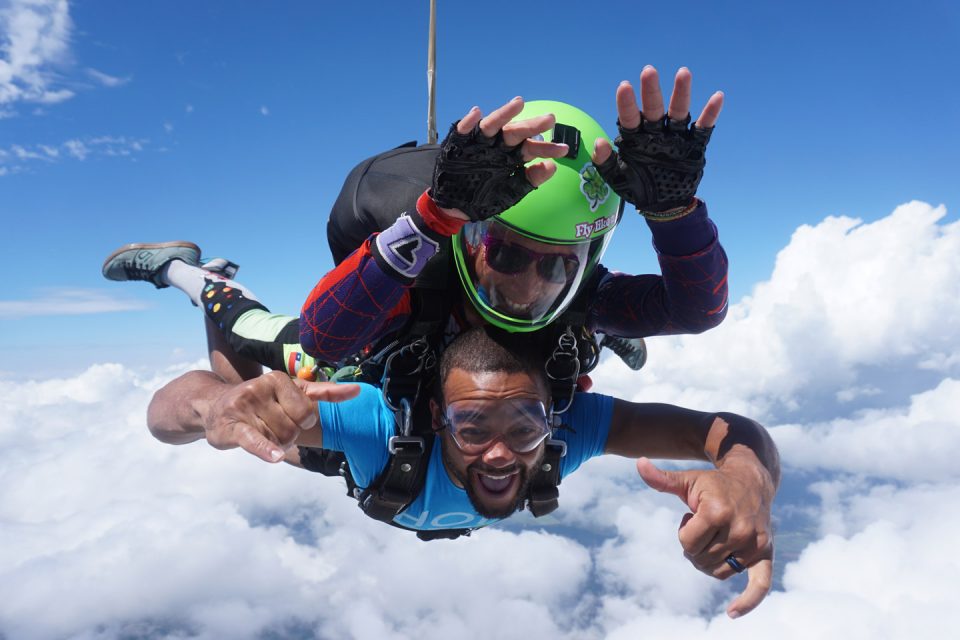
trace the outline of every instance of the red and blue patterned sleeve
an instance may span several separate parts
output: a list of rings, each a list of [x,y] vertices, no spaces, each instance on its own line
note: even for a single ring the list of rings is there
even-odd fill
[[[409,284],[388,274],[375,260],[370,248],[372,237],[339,265],[324,276],[312,290],[302,309],[300,319],[300,343],[305,352],[324,362],[335,363],[359,351],[377,337],[402,326],[410,312]]]
[[[706,205],[700,200],[696,209],[690,214],[672,222],[649,222],[663,275],[630,275],[609,271],[600,278],[596,294],[588,308],[590,328],[612,335],[629,338],[661,335],[701,333],[719,325],[725,317],[728,303],[728,259],[719,241],[716,227],[707,215]]]
[[[398,330],[408,321],[411,311],[409,288],[432,257],[438,253],[441,244],[462,227],[463,222],[447,219],[424,193],[417,202],[416,209],[401,216],[389,227],[367,239],[361,246],[318,282],[302,307],[300,319],[300,344],[306,353],[324,362],[337,363],[387,334]]]

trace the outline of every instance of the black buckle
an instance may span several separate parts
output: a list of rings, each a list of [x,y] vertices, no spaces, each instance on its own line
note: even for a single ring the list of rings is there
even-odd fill
[[[553,132],[553,143],[562,143],[568,145],[568,151],[565,157],[575,159],[579,152],[581,134],[577,128],[572,126],[556,123]]]

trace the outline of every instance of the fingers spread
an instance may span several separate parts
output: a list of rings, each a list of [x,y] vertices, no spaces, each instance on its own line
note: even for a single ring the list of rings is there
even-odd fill
[[[474,106],[468,112],[458,123],[457,128],[458,133],[463,134],[469,133],[477,124],[481,120],[482,114],[478,107]]]
[[[668,114],[671,119],[679,121],[685,119],[689,113],[691,98],[692,74],[686,67],[681,67],[676,74],[673,90],[670,101]]]
[[[494,111],[480,121],[480,129],[483,134],[488,137],[492,137],[522,111],[524,104],[523,99],[518,96]]]
[[[649,65],[643,69],[641,76],[641,92],[642,110],[644,118],[650,121],[656,121],[661,119],[665,113],[663,99],[660,87],[658,74],[655,68]]]
[[[552,114],[545,114],[531,118],[507,123],[502,128],[504,144],[510,147],[520,144],[525,140],[536,136],[553,128],[556,122],[556,117]],[[496,129],[489,134],[485,130],[484,133],[491,136],[496,134]]]
[[[604,138],[598,138],[595,142],[592,158],[594,165],[601,165],[609,158],[612,153],[612,148],[609,142]]]
[[[522,151],[523,162],[527,162],[536,158],[562,158],[568,153],[569,149],[568,145],[559,143],[553,143],[535,140],[528,140],[523,144]]]
[[[708,101],[697,120],[695,124],[700,128],[710,128],[715,126],[722,108],[724,100],[724,96],[723,92],[719,91],[713,94]]]
[[[636,129],[640,124],[640,114],[634,90],[631,84],[626,81],[622,81],[618,87],[616,93],[616,98],[618,117],[621,126],[626,129]]]
[[[742,593],[731,602],[727,609],[728,615],[732,618],[739,617],[748,613],[758,606],[770,591],[772,585],[773,569],[773,560],[768,558],[758,562],[749,568],[747,585]]]
[[[556,164],[551,161],[546,161],[533,164],[526,168],[526,178],[534,187],[538,187],[555,174],[557,168]]]

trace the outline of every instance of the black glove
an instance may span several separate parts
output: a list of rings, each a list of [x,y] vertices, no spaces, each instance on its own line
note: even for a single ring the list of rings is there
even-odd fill
[[[650,212],[655,214],[686,207],[690,204],[702,177],[705,164],[705,150],[714,128],[690,127],[690,114],[684,120],[676,121],[666,116],[657,121],[644,120],[641,113],[641,125],[634,129],[624,129],[618,121],[619,136],[615,140],[620,155],[615,150],[606,161],[597,167],[599,173],[617,194],[635,206],[641,213]]]
[[[439,207],[462,210],[472,221],[484,220],[501,213],[515,204],[535,188],[526,178],[521,146],[508,147],[504,144],[501,131],[492,138],[485,136],[477,125],[467,134],[459,134],[456,128],[458,123],[454,123],[443,142],[435,165],[432,185],[429,194]]]

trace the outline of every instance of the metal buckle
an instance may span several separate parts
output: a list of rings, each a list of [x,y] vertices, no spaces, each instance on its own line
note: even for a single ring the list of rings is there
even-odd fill
[[[416,445],[419,449],[419,453],[421,454],[425,451],[425,447],[423,438],[418,436],[392,436],[388,442],[388,450],[390,454],[397,454],[398,447],[406,449],[410,445]]]
[[[546,442],[547,447],[556,447],[560,449],[560,457],[562,458],[566,456],[567,452],[567,445],[566,441],[550,438]]]

